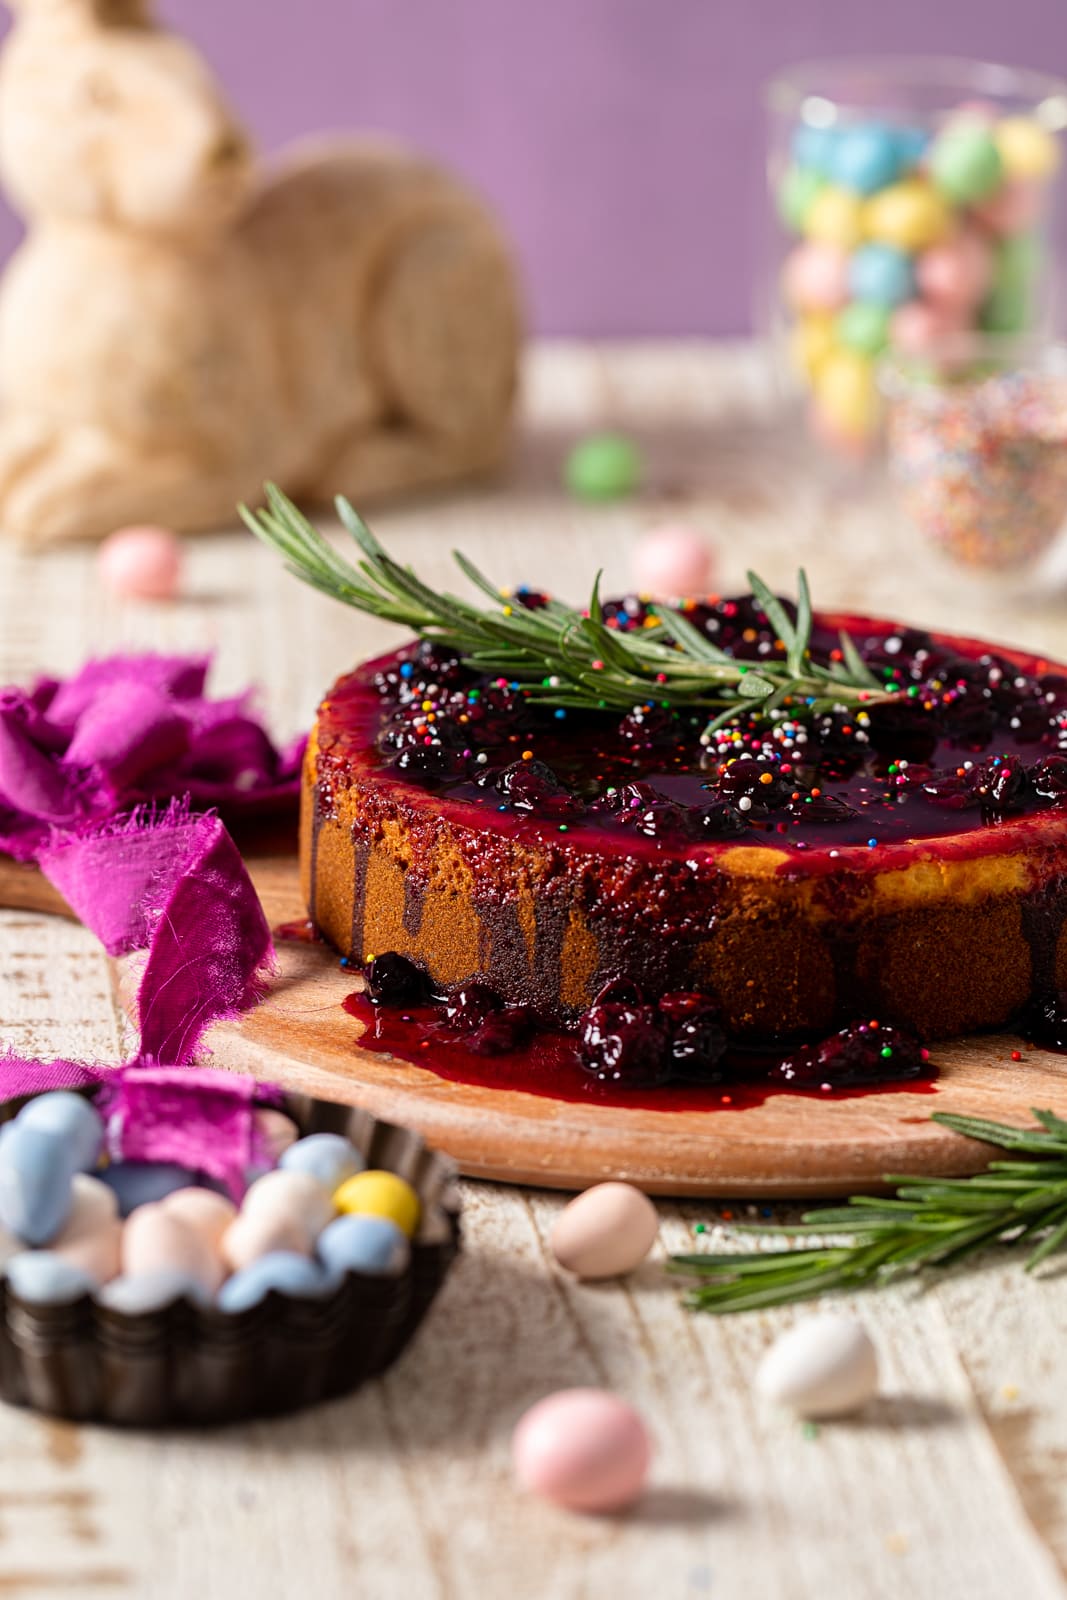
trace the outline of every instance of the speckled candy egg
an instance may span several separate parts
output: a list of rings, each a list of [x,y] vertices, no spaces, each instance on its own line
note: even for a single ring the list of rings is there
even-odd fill
[[[987,292],[993,275],[993,258],[988,242],[974,230],[964,230],[954,238],[923,253],[917,260],[915,271],[917,285],[924,297],[942,307],[966,309],[975,307]]]
[[[848,282],[850,293],[855,299],[891,308],[902,303],[913,296],[915,284],[913,264],[908,254],[892,245],[873,243],[864,246],[853,254],[848,266]]]
[[[676,598],[703,595],[710,591],[712,579],[712,558],[708,543],[699,530],[682,524],[664,524],[643,534],[635,547],[631,565],[634,585],[638,592],[664,598]]]
[[[119,597],[159,600],[173,600],[179,585],[182,561],[180,540],[173,531],[157,526],[139,526],[120,529],[108,536],[101,545],[98,556],[98,571],[101,583]]]
[[[760,1362],[755,1385],[763,1397],[806,1418],[815,1419],[845,1415],[858,1409],[876,1395],[878,1384],[877,1353],[863,1325],[853,1318],[837,1313],[807,1316],[776,1341]]]
[[[512,1459],[518,1485],[570,1510],[599,1513],[618,1511],[635,1502],[645,1486],[652,1449],[646,1428],[637,1412],[623,1400],[603,1390],[576,1388],[551,1394],[528,1410],[520,1420],[512,1437]]]
[[[813,199],[806,213],[805,232],[809,240],[835,246],[846,251],[855,248],[863,238],[863,225],[864,209],[863,202],[857,194],[833,185],[826,185]]]
[[[808,242],[796,247],[787,257],[782,269],[782,292],[786,303],[797,312],[832,312],[840,308],[848,299],[848,257],[844,251],[833,245]]]
[[[942,195],[925,179],[914,176],[902,180],[871,197],[864,208],[863,223],[865,234],[873,242],[890,245],[907,252],[916,252],[930,247],[948,237],[953,227],[953,212]]]
[[[967,117],[955,120],[946,126],[933,142],[929,157],[929,169],[932,180],[940,192],[951,202],[958,205],[967,205],[984,199],[998,187],[1003,177],[1002,160],[991,129],[976,118]]]
[[[594,1279],[612,1277],[632,1271],[644,1260],[656,1239],[659,1219],[655,1206],[644,1193],[627,1183],[608,1182],[591,1187],[571,1201],[560,1214],[551,1231],[550,1246],[558,1262],[580,1278]]]

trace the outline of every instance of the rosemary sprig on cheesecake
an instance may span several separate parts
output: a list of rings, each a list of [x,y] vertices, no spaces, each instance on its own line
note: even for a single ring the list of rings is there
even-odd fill
[[[738,1232],[806,1238],[812,1241],[788,1248],[741,1252],[702,1252],[673,1256],[669,1270],[697,1281],[685,1298],[689,1308],[721,1314],[763,1309],[840,1291],[882,1286],[927,1269],[945,1269],[994,1245],[1029,1248],[1024,1267],[1030,1272],[1067,1246],[1067,1121],[1049,1110],[1033,1109],[1038,1128],[1022,1128],[964,1115],[934,1113],[931,1120],[957,1133],[1010,1151],[1016,1159],[994,1160],[983,1173],[967,1178],[886,1177],[895,1187],[895,1197],[854,1196],[843,1206],[806,1213],[799,1225],[735,1225]]]
[[[736,660],[692,625],[683,612],[661,604],[647,606],[652,626],[624,635],[603,620],[598,573],[585,611],[548,598],[533,608],[495,587],[461,551],[452,552],[460,572],[492,603],[488,606],[435,590],[390,556],[347,500],[336,499],[337,514],[362,554],[356,566],[346,560],[275,485],[266,485],[267,508],[254,512],[241,505],[240,515],[254,534],[281,554],[290,571],[316,589],[357,610],[407,626],[421,637],[451,646],[475,672],[504,677],[532,700],[574,709],[626,711],[646,700],[709,713],[705,738],[740,714],[769,714],[786,707],[794,718],[895,698],[867,666],[847,632],[840,635],[840,649],[826,665],[811,659],[813,612],[805,573],[799,572],[796,619],[756,573],[747,574],[753,597],[776,633],[781,655],[754,663]]]

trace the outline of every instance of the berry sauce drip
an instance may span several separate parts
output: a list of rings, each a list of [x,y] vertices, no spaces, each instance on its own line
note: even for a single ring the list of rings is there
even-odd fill
[[[472,674],[454,653],[426,640],[347,679],[338,694],[348,713],[322,736],[320,772],[351,757],[354,742],[406,782],[505,818],[561,834],[590,828],[674,850],[737,840],[793,851],[829,851],[960,834],[1067,805],[1067,677],[1034,660],[1027,672],[993,651],[969,656],[922,631],[863,623],[852,639],[871,671],[898,698],[820,712],[785,704],[762,716],[742,715],[709,736],[701,711],[648,700],[626,713],[578,711],[530,701],[515,684]],[[783,647],[752,597],[684,603],[687,619],[719,647],[738,660],[780,659]],[[605,621],[620,632],[657,625],[638,599],[605,603]],[[826,665],[841,655],[836,628],[816,624],[812,636],[812,658]],[[529,593],[515,598],[532,606],[542,597]]]
[[[364,991],[348,995],[343,1008],[365,1025],[360,1048],[390,1054],[451,1080],[522,1090],[562,1099],[644,1106],[660,1110],[737,1109],[763,1102],[769,1094],[786,1091],[838,1097],[901,1087],[917,1093],[931,1092],[935,1073],[926,1050],[914,1036],[872,1020],[853,1024],[813,1044],[802,1044],[787,1052],[748,1049],[728,1039],[707,996],[678,990],[649,1002],[632,983],[609,983],[569,1032],[544,1026],[530,1006],[507,1006],[489,986],[474,982],[436,993],[422,969],[393,951],[375,958],[366,969]]]

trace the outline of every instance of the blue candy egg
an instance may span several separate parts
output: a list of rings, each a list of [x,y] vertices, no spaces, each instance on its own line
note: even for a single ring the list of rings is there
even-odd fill
[[[130,1315],[138,1315],[158,1310],[181,1298],[187,1298],[195,1303],[210,1304],[210,1297],[198,1280],[177,1268],[163,1267],[157,1269],[115,1278],[102,1289],[97,1297],[100,1303],[115,1311]]]
[[[824,177],[829,177],[831,173],[835,146],[839,135],[837,130],[832,128],[819,128],[803,125],[795,130],[792,141],[792,154],[794,162],[798,167],[806,168]]]
[[[223,1284],[218,1297],[219,1308],[226,1312],[239,1312],[260,1303],[272,1289],[293,1296],[319,1296],[330,1292],[335,1286],[335,1280],[328,1275],[319,1263],[294,1252],[276,1251],[263,1255],[235,1274]]]
[[[99,1173],[99,1177],[117,1196],[120,1216],[126,1217],[139,1206],[161,1200],[171,1193],[192,1186],[216,1188],[216,1184],[206,1182],[194,1172],[175,1163],[127,1161],[113,1164]]]
[[[0,1145],[0,1223],[27,1243],[40,1246],[55,1237],[67,1220],[72,1206],[72,1182],[75,1166],[71,1145],[62,1137],[24,1124],[19,1119]]]
[[[834,143],[831,152],[831,178],[841,186],[863,195],[869,195],[893,182],[899,174],[901,157],[899,141],[894,130],[886,125],[872,122],[860,124],[842,131]]]
[[[931,136],[926,129],[917,126],[897,127],[894,134],[896,142],[900,172],[905,172],[914,167],[920,162],[930,144]]]
[[[87,1272],[58,1255],[48,1251],[26,1251],[12,1257],[7,1263],[6,1274],[9,1287],[14,1294],[25,1301],[43,1304],[69,1303],[96,1289],[97,1283]]]
[[[316,1247],[320,1258],[333,1275],[350,1271],[379,1276],[395,1276],[403,1272],[410,1258],[410,1243],[403,1231],[391,1219],[369,1214],[347,1214],[339,1217],[329,1224],[320,1235]]]
[[[862,246],[854,252],[848,266],[848,287],[853,298],[885,306],[896,306],[913,297],[915,290],[914,270],[911,258],[903,251],[891,245],[873,243]]]
[[[359,1151],[346,1137],[332,1133],[319,1133],[302,1138],[291,1145],[281,1155],[278,1165],[285,1170],[302,1172],[316,1179],[331,1193],[350,1177],[364,1170],[366,1163]]]
[[[29,1127],[63,1138],[70,1146],[74,1170],[88,1172],[95,1168],[103,1146],[105,1129],[100,1114],[88,1099],[71,1091],[55,1091],[30,1099],[18,1114],[17,1123],[20,1127]]]

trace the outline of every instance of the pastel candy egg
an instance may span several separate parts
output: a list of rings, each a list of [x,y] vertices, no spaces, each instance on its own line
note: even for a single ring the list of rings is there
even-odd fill
[[[844,304],[848,296],[847,278],[848,258],[844,251],[833,245],[807,242],[796,247],[785,260],[782,275],[782,290],[785,302],[799,312],[834,311]]]
[[[200,1187],[186,1187],[173,1192],[161,1201],[162,1209],[170,1216],[175,1217],[201,1236],[216,1254],[220,1251],[222,1238],[236,1217],[238,1209],[227,1196]]]
[[[160,600],[171,600],[177,592],[181,571],[181,544],[175,533],[159,526],[137,526],[116,530],[102,542],[98,556],[98,574],[103,585],[120,597]]]
[[[646,1428],[636,1411],[621,1399],[603,1390],[576,1388],[551,1394],[528,1410],[520,1420],[512,1436],[512,1461],[519,1486],[574,1511],[602,1513],[620,1510],[633,1503],[644,1489],[651,1458],[651,1447]]]
[[[799,233],[804,230],[808,212],[812,203],[825,184],[825,178],[810,168],[791,166],[785,172],[778,187],[777,196],[778,213],[786,226]]]
[[[894,246],[876,243],[864,246],[855,252],[849,264],[848,277],[850,291],[855,298],[889,307],[900,304],[913,296],[915,284],[913,267],[909,256]]]
[[[220,1247],[223,1260],[233,1272],[241,1271],[263,1256],[277,1253],[311,1255],[312,1243],[305,1224],[298,1218],[274,1214],[255,1216],[239,1214],[223,1236]]]
[[[1003,174],[1002,160],[991,130],[975,119],[967,118],[952,122],[943,129],[932,145],[929,157],[929,170],[934,184],[949,201],[959,205],[966,205],[986,198],[1000,184]]]
[[[915,274],[918,287],[924,297],[940,305],[953,308],[971,308],[981,301],[989,287],[993,272],[993,260],[989,244],[975,232],[969,230],[961,233],[955,238],[923,253],[916,262]]]
[[[1032,236],[1023,234],[1003,239],[996,248],[993,284],[980,312],[979,323],[984,330],[996,333],[1016,333],[1025,329],[1030,319],[1032,293],[1038,265],[1037,243]],[[0,1144],[0,1159],[4,1147]]]
[[[641,476],[641,462],[636,446],[627,438],[619,434],[605,433],[590,436],[576,444],[568,455],[564,469],[564,484],[576,498],[592,501],[605,501],[624,497],[636,490]]]
[[[335,1193],[334,1202],[339,1212],[377,1215],[389,1218],[409,1237],[413,1236],[418,1226],[421,1208],[418,1196],[410,1184],[392,1172],[380,1170],[369,1170],[347,1180]]]
[[[835,455],[851,462],[859,463],[869,459],[872,447],[872,431],[870,427],[865,431],[843,426],[819,408],[817,401],[813,401],[808,411],[808,425],[811,436]]]
[[[805,230],[807,237],[811,240],[835,246],[846,251],[853,249],[862,240],[864,211],[863,203],[859,196],[847,190],[828,184],[813,199],[806,213]]]
[[[66,1304],[92,1293],[98,1285],[90,1273],[50,1251],[33,1249],[13,1256],[7,1263],[6,1274],[9,1289],[22,1300],[38,1304]]]
[[[639,1190],[623,1182],[607,1182],[589,1188],[569,1203],[557,1218],[550,1235],[550,1246],[558,1262],[580,1278],[596,1279],[617,1276],[632,1271],[645,1259],[657,1236],[659,1220],[655,1205]]]
[[[789,352],[791,364],[800,375],[810,381],[821,363],[835,346],[833,317],[827,313],[809,313],[799,317],[789,336]]]
[[[316,1296],[331,1292],[335,1283],[318,1263],[301,1254],[274,1252],[258,1259],[237,1273],[224,1284],[218,1296],[219,1309],[230,1314],[244,1311],[259,1303],[273,1290],[292,1296]]]
[[[73,1151],[60,1136],[16,1122],[0,1143],[0,1223],[30,1245],[41,1245],[53,1238],[67,1220],[72,1205]]]
[[[319,1133],[298,1140],[282,1154],[280,1162],[282,1170],[302,1172],[313,1178],[331,1194],[348,1178],[365,1169],[365,1160],[350,1140],[339,1134]]]
[[[43,1094],[28,1101],[16,1117],[19,1125],[55,1135],[67,1142],[70,1148],[72,1165],[79,1170],[88,1172],[96,1166],[104,1143],[104,1126],[102,1118],[89,1099],[70,1091],[56,1091]]]
[[[317,1242],[317,1255],[332,1274],[339,1275],[349,1271],[377,1276],[396,1276],[404,1271],[410,1259],[410,1246],[407,1235],[392,1221],[385,1217],[366,1214],[349,1214],[337,1218],[328,1225]]]
[[[1061,159],[1061,147],[1055,136],[1034,119],[1026,116],[1006,117],[996,125],[993,131],[993,138],[1005,173],[1009,179],[1044,180],[1052,176],[1058,169]]]
[[[930,135],[926,129],[915,125],[896,128],[895,132],[900,170],[905,171],[916,166],[924,157],[930,142]]]
[[[24,1243],[6,1228],[0,1225],[0,1272],[12,1256],[24,1250]]]
[[[963,324],[959,316],[950,310],[920,301],[911,301],[895,309],[890,324],[890,341],[892,348],[906,355],[923,357],[952,335],[960,332]]]
[[[173,1192],[182,1190],[197,1182],[197,1174],[184,1167],[171,1163],[124,1161],[110,1165],[99,1173],[100,1180],[116,1194],[120,1216],[126,1217],[139,1206],[160,1201]]]
[[[243,1200],[242,1213],[247,1218],[278,1218],[298,1222],[305,1230],[309,1241],[313,1241],[335,1214],[335,1206],[327,1189],[308,1172],[281,1168],[266,1174],[249,1187]]]
[[[168,1212],[162,1203],[140,1207],[126,1221],[122,1233],[121,1267],[123,1275],[131,1277],[165,1268],[171,1268],[195,1278],[210,1296],[216,1292],[225,1275],[223,1264],[219,1256],[204,1237],[179,1217]]]
[[[862,301],[856,301],[846,307],[839,313],[834,325],[834,336],[837,343],[843,347],[871,357],[879,354],[887,345],[890,316],[889,309],[883,305]]]
[[[971,208],[972,214],[985,228],[998,235],[1010,235],[1024,232],[1033,227],[1040,214],[1042,206],[1042,193],[1037,184],[1018,181],[1005,183],[982,203]]]
[[[873,431],[878,419],[878,399],[872,361],[852,351],[840,350],[830,356],[819,370],[815,385],[815,395],[819,408],[828,421],[847,435],[866,435]]]
[[[71,1210],[66,1222],[50,1243],[52,1252],[85,1271],[98,1284],[104,1284],[117,1275],[120,1269],[122,1228],[113,1191],[95,1177],[80,1173],[73,1177]]]
[[[711,586],[712,558],[707,541],[697,529],[680,524],[664,524],[643,534],[637,543],[632,560],[632,571],[635,586],[639,592],[661,597],[676,598],[707,594]]]
[[[761,1360],[756,1375],[756,1387],[764,1398],[809,1419],[841,1416],[859,1409],[876,1394],[878,1385],[878,1363],[875,1349],[863,1325],[851,1317],[834,1313],[807,1317],[779,1338]]]
[[[868,200],[864,208],[863,223],[866,236],[876,243],[891,245],[903,251],[914,252],[925,249],[947,237],[953,228],[953,212],[945,200],[929,182],[919,176],[912,176],[892,185]]]
[[[865,122],[843,131],[833,147],[831,157],[831,175],[834,181],[847,189],[868,195],[890,184],[898,174],[901,158],[901,151],[895,131],[884,124]]]
[[[207,1304],[211,1301],[202,1284],[193,1276],[173,1267],[164,1267],[130,1276],[125,1275],[115,1278],[101,1289],[97,1297],[99,1302],[114,1311],[129,1315],[139,1315],[156,1311],[180,1299],[186,1298],[198,1304]]]
[[[260,1137],[266,1145],[269,1153],[276,1166],[283,1154],[299,1137],[299,1131],[293,1119],[276,1108],[260,1107],[253,1112],[253,1122]]]
[[[835,129],[802,125],[795,130],[792,140],[792,157],[798,167],[807,168],[824,177],[829,175],[833,162],[833,154],[838,135]]]

